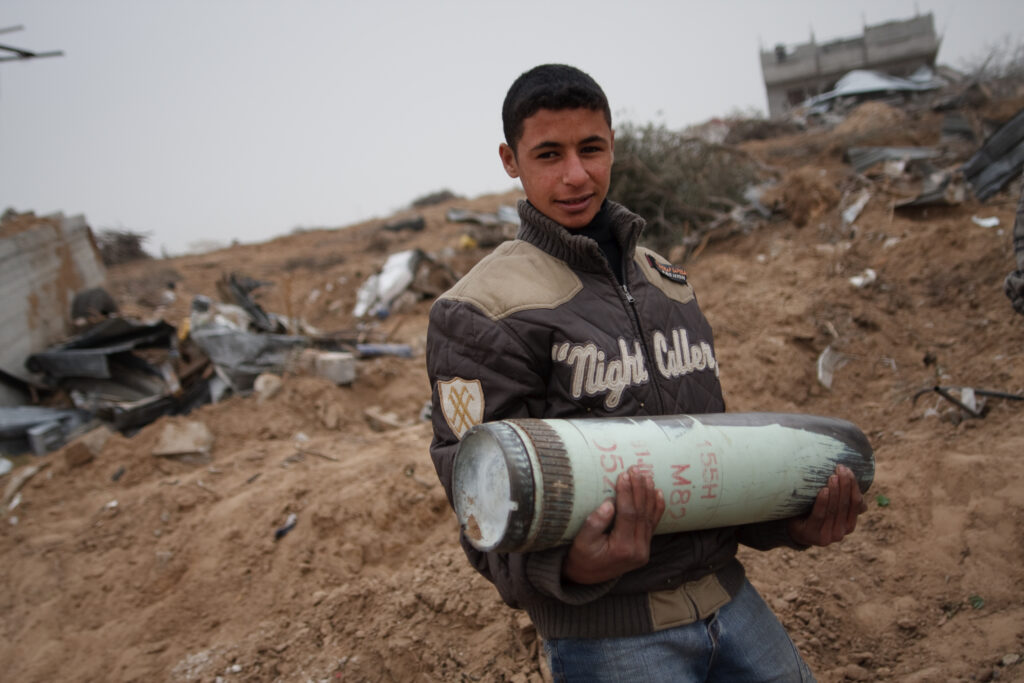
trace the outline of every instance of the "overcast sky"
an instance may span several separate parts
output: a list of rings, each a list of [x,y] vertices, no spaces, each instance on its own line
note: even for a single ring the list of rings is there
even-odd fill
[[[675,129],[739,110],[767,110],[758,48],[807,41],[812,29],[818,41],[858,34],[863,26],[932,11],[942,42],[938,61],[958,67],[1006,39],[1019,43],[1024,35],[1024,3],[1017,0],[812,0],[602,1],[506,1],[360,2],[313,0],[0,0],[0,29],[21,25],[22,31],[0,34],[0,43],[34,51],[64,50],[63,57],[0,63],[0,209],[85,215],[94,229],[117,228],[149,233],[148,250],[178,253],[201,240],[256,242],[303,227],[336,227],[391,214],[419,196],[444,188],[468,197],[515,188],[501,168],[496,150],[501,139],[500,105],[509,84],[522,71],[545,61],[571,63],[590,73],[607,91],[616,120],[663,123]]]

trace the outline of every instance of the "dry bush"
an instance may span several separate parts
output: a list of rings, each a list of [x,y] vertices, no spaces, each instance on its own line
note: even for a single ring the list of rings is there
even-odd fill
[[[644,243],[661,252],[709,229],[724,211],[743,202],[743,192],[756,178],[756,166],[745,154],[728,147],[711,143],[669,130],[661,125],[648,124],[641,126],[626,123],[616,129],[615,156],[609,198],[623,204],[646,219],[648,226],[643,236]]]
[[[1005,35],[1000,42],[990,44],[981,55],[964,61],[963,69],[973,81],[984,83],[991,95],[997,98],[1019,95],[1024,88],[1024,39],[1011,39],[1009,35]]]
[[[723,142],[728,145],[733,145],[752,140],[765,140],[786,135],[802,132],[803,128],[794,121],[769,119],[758,116],[750,118],[740,118],[726,119],[730,129]]]
[[[133,261],[152,258],[143,248],[143,244],[149,237],[148,235],[127,230],[103,229],[97,234],[97,243],[103,263],[108,266],[126,263]]]
[[[447,188],[421,196],[415,199],[411,203],[411,208],[421,208],[439,204],[453,199],[457,199],[460,197]]]

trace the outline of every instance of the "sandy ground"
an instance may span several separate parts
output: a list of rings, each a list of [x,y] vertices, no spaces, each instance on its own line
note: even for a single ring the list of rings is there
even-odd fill
[[[281,391],[267,400],[234,397],[183,417],[163,418],[133,436],[110,435],[89,464],[72,466],[63,451],[19,464],[45,466],[22,487],[20,501],[0,527],[0,669],[10,681],[543,681],[536,634],[525,615],[504,607],[493,588],[470,569],[456,543],[457,526],[426,453],[431,431],[418,415],[430,396],[422,356],[430,300],[421,300],[360,331],[374,339],[411,344],[416,357],[361,360],[355,384],[343,388],[314,377],[286,375]],[[836,416],[858,423],[876,448],[877,472],[861,527],[841,545],[805,551],[740,552],[751,575],[822,681],[943,681],[1024,680],[1024,402],[989,398],[985,417],[970,420],[934,393],[914,395],[937,384],[1024,393],[1024,317],[1014,313],[1000,286],[1013,265],[1010,238],[1017,188],[988,201],[906,214],[891,210],[903,190],[876,179],[871,200],[853,227],[841,224],[842,201],[867,183],[840,160],[844,143],[894,137],[891,120],[877,130],[853,122],[845,131],[750,143],[747,148],[791,183],[815,181],[834,191],[790,193],[781,218],[761,223],[747,235],[708,245],[686,268],[713,327],[728,406],[731,411],[783,411]],[[265,244],[242,245],[210,254],[122,266],[109,271],[111,288],[127,314],[181,320],[192,294],[215,295],[215,280],[230,269],[275,283],[260,292],[265,309],[303,318],[325,331],[357,330],[351,315],[357,287],[394,251],[419,246],[463,273],[488,250],[457,247],[467,226],[444,221],[449,205],[490,211],[517,198],[515,194],[458,201],[426,209],[423,232],[382,232],[376,223],[293,234]],[[203,422],[216,438],[209,463],[157,458],[151,452],[168,423]],[[828,345],[848,358],[828,390],[817,381],[816,359]],[[928,118],[901,123],[903,144],[935,142],[938,124]],[[378,431],[364,416],[372,406],[394,413],[404,426]],[[164,280],[178,280],[178,302],[154,312]],[[878,276],[860,289],[849,281],[870,267]],[[971,216],[997,216],[1000,228],[980,228]],[[291,513],[298,521],[289,534],[274,538]]]

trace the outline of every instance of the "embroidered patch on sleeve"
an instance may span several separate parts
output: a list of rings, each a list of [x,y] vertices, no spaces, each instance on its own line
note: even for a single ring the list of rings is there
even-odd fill
[[[663,277],[682,284],[687,284],[687,274],[685,270],[669,263],[662,263],[657,261],[652,255],[648,254],[647,259],[650,265],[658,271]]]
[[[471,427],[482,422],[484,411],[484,399],[481,382],[477,380],[467,380],[456,377],[448,381],[438,381],[438,387],[441,409],[447,423],[454,434],[460,439],[465,432]]]

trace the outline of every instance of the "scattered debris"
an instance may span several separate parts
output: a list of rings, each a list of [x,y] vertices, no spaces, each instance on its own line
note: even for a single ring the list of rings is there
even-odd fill
[[[414,280],[418,265],[425,256],[421,250],[415,249],[391,254],[380,271],[370,276],[357,293],[357,302],[353,312],[354,317],[360,318],[368,315],[382,318],[388,316],[390,304],[411,285]]]
[[[12,475],[5,488],[2,503],[4,507],[8,506],[21,489],[31,478],[50,465],[50,461],[43,461],[37,464],[24,467],[19,470]]]
[[[284,525],[275,530],[274,537],[275,541],[281,539],[295,527],[297,523],[297,515],[294,513],[290,513]]]
[[[308,455],[321,458],[333,462],[341,462],[338,458],[326,454],[321,452],[304,447],[296,446],[297,453],[304,455]]]
[[[983,417],[985,412],[985,404],[983,400],[977,400],[977,396],[1019,401],[1024,401],[1024,395],[969,387],[960,387],[936,386],[920,390],[913,396],[912,403],[916,404],[919,397],[933,392],[961,409],[972,417],[977,418]],[[953,390],[960,394],[959,398],[952,395]]]
[[[210,322],[190,329],[190,336],[214,364],[217,375],[236,393],[246,395],[250,392],[257,376],[264,372],[281,373],[287,366],[291,358],[311,343],[308,337],[295,335],[265,334],[243,331],[225,324]]]
[[[449,209],[446,215],[447,222],[464,222],[473,223],[485,226],[498,226],[505,224],[519,227],[520,219],[516,207],[504,205],[499,207],[495,213],[487,213],[455,208]]]
[[[259,403],[263,403],[273,398],[281,389],[283,385],[283,379],[278,375],[270,373],[262,373],[254,379],[253,389]]]
[[[235,273],[230,273],[223,276],[217,283],[217,289],[223,300],[232,301],[246,312],[253,327],[259,331],[271,333],[280,333],[285,331],[284,325],[266,313],[260,305],[251,297],[251,293],[261,287],[271,284],[270,282],[255,280],[246,276]]]
[[[407,291],[412,292],[414,301],[424,297],[436,297],[452,286],[457,278],[450,268],[418,249],[393,253],[389,256],[380,271],[369,276],[357,292],[357,298],[353,313],[356,318],[371,317],[386,318],[398,301]]]
[[[975,142],[976,138],[976,134],[974,128],[965,115],[961,112],[950,112],[944,117],[941,129],[941,139],[944,141],[955,139],[963,140],[967,142]]]
[[[324,352],[316,352],[314,363],[314,372],[317,376],[328,379],[338,385],[350,385],[356,380],[356,362],[355,357],[352,353],[344,352]]]
[[[411,426],[412,422],[403,419],[393,412],[389,412],[378,406],[370,406],[364,410],[364,417],[372,430],[379,432]]]
[[[52,408],[41,406],[17,406],[13,407],[0,407],[0,452],[11,454],[19,454],[30,450],[37,455],[43,455],[61,446],[88,422],[90,414],[81,410]]]
[[[844,226],[848,226],[854,223],[859,216],[861,212],[870,200],[872,195],[868,189],[863,189],[857,197],[847,208],[842,211],[842,218]]]
[[[492,247],[516,236],[520,222],[517,209],[511,206],[500,206],[495,213],[487,213],[455,208],[451,208],[447,213],[446,217],[449,222],[472,224],[467,228],[467,233],[460,238],[460,245],[463,249],[479,247]]]
[[[932,170],[925,176],[920,193],[914,198],[895,203],[895,208],[902,209],[914,207],[941,206],[954,206],[963,203],[966,197],[966,191],[965,182],[961,172],[957,170]]]
[[[408,218],[402,218],[391,221],[381,226],[381,229],[392,232],[409,231],[413,231],[418,232],[424,230],[426,223],[425,219],[419,216]]]
[[[858,288],[863,288],[873,283],[877,280],[877,274],[875,270],[871,268],[867,268],[862,273],[849,278],[849,282],[854,286]]]
[[[189,420],[176,422],[168,422],[164,424],[157,443],[152,450],[152,455],[159,457],[172,457],[190,455],[208,456],[213,446],[214,440],[213,435],[203,422]]]
[[[67,391],[76,407],[113,424],[121,431],[146,425],[161,415],[186,413],[207,400],[206,382],[202,372],[207,362],[205,358],[177,344],[175,327],[163,322],[146,324],[124,318],[110,318],[79,335],[48,350],[32,354],[25,363],[30,370],[46,378],[47,384]]]
[[[919,159],[932,159],[939,156],[939,151],[933,148],[925,147],[850,147],[844,155],[844,160],[851,164],[858,173],[863,173],[879,164],[889,161],[895,161],[904,162]]]
[[[97,322],[114,314],[118,313],[119,309],[115,301],[108,291],[102,287],[94,287],[76,293],[71,303],[70,314],[72,321],[77,325],[85,325]]]
[[[829,345],[822,351],[817,360],[817,377],[819,382],[826,388],[831,389],[833,382],[834,373],[848,363],[850,356],[836,351]]]

